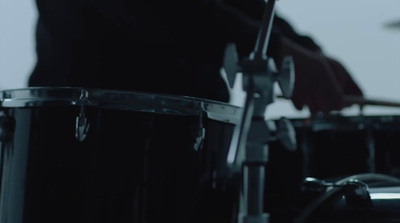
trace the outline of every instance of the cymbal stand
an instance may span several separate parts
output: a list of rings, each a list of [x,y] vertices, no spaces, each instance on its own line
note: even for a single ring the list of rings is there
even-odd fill
[[[269,223],[269,214],[264,212],[264,195],[265,170],[268,160],[268,154],[269,150],[268,143],[274,139],[264,117],[266,106],[273,102],[273,88],[275,81],[279,82],[283,95],[290,98],[293,87],[294,79],[293,61],[290,56],[284,60],[282,68],[280,72],[277,71],[274,61],[266,55],[269,40],[274,16],[275,0],[268,0],[264,13],[262,24],[254,50],[249,57],[240,62],[240,65],[243,76],[243,88],[246,92],[246,97],[241,120],[234,130],[232,139],[227,158],[227,165],[235,172],[242,172],[242,189],[238,220],[239,223]]]

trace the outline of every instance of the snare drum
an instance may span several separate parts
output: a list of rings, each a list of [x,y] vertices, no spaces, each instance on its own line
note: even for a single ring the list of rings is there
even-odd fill
[[[241,110],[237,107],[223,103],[189,97],[93,89],[71,88],[44,88],[39,87],[1,91],[0,144],[0,180],[0,223],[27,223],[36,222],[47,223],[62,222],[75,223],[104,222],[108,223],[161,222],[211,222],[232,217],[233,203],[222,199],[227,196],[222,179],[231,177],[229,171],[222,163],[226,156],[234,126],[239,120]],[[216,211],[216,206],[223,207]]]
[[[400,179],[389,175],[365,173],[349,176],[333,182],[336,186],[327,188],[324,192],[317,196],[309,205],[305,207],[299,215],[294,219],[293,223],[383,223],[389,223],[400,222]]]

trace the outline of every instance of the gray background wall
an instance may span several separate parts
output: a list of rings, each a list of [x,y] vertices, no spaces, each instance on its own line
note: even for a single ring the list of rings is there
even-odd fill
[[[348,69],[369,98],[396,101],[400,101],[400,27],[391,29],[385,27],[385,23],[400,20],[400,0],[332,0],[328,1],[314,0],[280,0],[276,2],[277,11],[288,19],[298,31],[311,35],[324,49],[326,53],[340,60]],[[34,0],[0,0],[0,90],[26,87],[27,78],[31,71],[35,62],[34,27],[37,16]],[[294,109],[290,101],[278,99],[272,104],[268,106],[266,116],[271,118],[283,116],[294,117],[309,116],[308,110],[298,111]],[[365,109],[365,114],[400,114],[400,108],[375,107],[370,106]],[[240,85],[235,85],[232,104],[239,105],[243,102],[244,94],[240,89]],[[343,110],[344,115],[352,115],[357,114],[358,110],[356,106]],[[279,93],[277,86],[274,90]]]

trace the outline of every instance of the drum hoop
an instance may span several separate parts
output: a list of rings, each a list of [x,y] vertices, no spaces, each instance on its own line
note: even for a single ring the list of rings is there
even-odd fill
[[[296,118],[291,120],[294,127],[299,128],[309,128],[312,132],[335,131],[339,131],[343,132],[347,131],[351,131],[383,129],[398,129],[398,124],[400,121],[400,114],[395,114],[377,115],[365,115],[343,116],[333,116],[317,117],[305,119]]]
[[[241,108],[227,103],[210,100],[187,96],[183,96],[130,91],[112,90],[91,88],[69,87],[26,87],[28,88],[10,89],[0,91],[0,106],[8,108],[16,107],[20,108],[25,107],[45,107],[68,106],[92,106],[102,108],[115,109],[154,113],[171,115],[192,116],[198,116],[204,113],[211,119],[227,123],[235,124],[239,123]]]

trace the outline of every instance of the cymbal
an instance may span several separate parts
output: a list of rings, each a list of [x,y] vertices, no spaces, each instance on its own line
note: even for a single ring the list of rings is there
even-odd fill
[[[398,20],[389,22],[384,25],[386,27],[384,28],[388,28],[392,29],[395,28],[400,29],[400,19]]]

